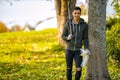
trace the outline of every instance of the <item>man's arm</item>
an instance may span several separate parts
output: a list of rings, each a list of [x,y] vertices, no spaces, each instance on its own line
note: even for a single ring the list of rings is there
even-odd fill
[[[86,23],[86,28],[85,28],[83,37],[84,47],[85,49],[89,49],[89,45],[88,34],[88,25]]]
[[[71,38],[71,37],[68,33],[68,26],[69,28],[68,23],[66,23],[63,29],[62,35],[62,39],[65,41],[69,41]],[[68,35],[69,35],[69,36],[68,37]]]

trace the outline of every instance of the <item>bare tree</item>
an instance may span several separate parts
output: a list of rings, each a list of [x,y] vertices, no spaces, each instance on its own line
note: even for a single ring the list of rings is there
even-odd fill
[[[88,62],[88,66],[87,71],[86,80],[110,80],[110,76],[109,76],[107,67],[106,54],[106,33],[105,35],[106,25],[105,27],[106,23],[106,0],[89,0],[88,4],[89,8],[88,10],[88,14],[89,18],[88,16],[89,33],[89,38],[90,46],[91,54]]]

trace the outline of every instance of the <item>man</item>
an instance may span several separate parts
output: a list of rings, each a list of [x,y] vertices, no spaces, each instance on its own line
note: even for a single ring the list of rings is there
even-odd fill
[[[72,80],[72,73],[73,59],[75,60],[76,68],[75,80],[79,80],[81,76],[82,66],[81,68],[82,59],[82,55],[81,57],[80,53],[81,55],[80,50],[82,47],[82,42],[84,45],[85,50],[89,51],[88,49],[89,45],[88,36],[88,27],[87,22],[86,24],[82,18],[80,18],[81,12],[81,8],[77,7],[75,7],[72,13],[73,18],[66,23],[63,30],[62,37],[62,38],[66,43],[67,44],[65,54],[66,52],[66,56],[67,72],[67,80]]]

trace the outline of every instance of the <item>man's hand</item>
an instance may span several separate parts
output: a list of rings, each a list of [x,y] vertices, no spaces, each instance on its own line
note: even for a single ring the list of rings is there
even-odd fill
[[[72,38],[72,34],[70,34],[69,36],[68,34],[67,40],[71,40]]]
[[[91,54],[89,50],[90,49],[85,49],[85,50],[89,56]]]

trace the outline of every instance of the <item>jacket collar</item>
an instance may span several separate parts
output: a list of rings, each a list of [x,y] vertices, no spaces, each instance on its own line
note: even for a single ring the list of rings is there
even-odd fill
[[[84,19],[80,18],[80,20],[78,24],[79,24],[85,21],[84,20]],[[71,21],[71,24],[75,24],[74,23],[73,17],[70,21]]]

